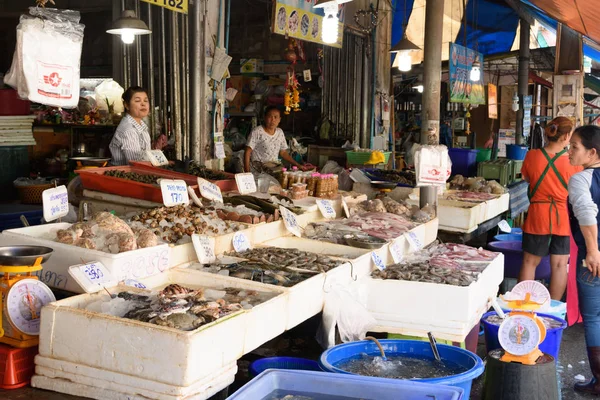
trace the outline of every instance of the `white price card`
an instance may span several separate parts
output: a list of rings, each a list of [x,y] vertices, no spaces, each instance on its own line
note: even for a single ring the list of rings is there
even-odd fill
[[[419,239],[416,233],[410,231],[406,233],[406,238],[411,246],[412,247],[417,251],[421,250],[423,247],[423,245]]]
[[[402,249],[400,245],[397,240],[396,240],[389,245],[389,250],[391,254],[393,259],[396,264],[401,262],[403,258],[403,254]]]
[[[198,178],[198,183],[201,196],[207,199],[223,203],[223,197],[220,189],[217,185],[202,178]]]
[[[498,223],[498,225],[499,229],[503,232],[507,233],[511,233],[512,230],[510,226],[506,220],[503,220]]]
[[[100,262],[96,262],[98,261],[69,267],[68,272],[86,292],[90,293],[99,291],[106,287],[110,288],[116,286],[118,283],[117,279],[113,277],[109,270]]]
[[[303,71],[303,77],[305,82],[309,82],[312,81],[312,78],[310,69],[308,69]]]
[[[252,173],[239,173],[235,174],[235,178],[238,190],[241,194],[245,194],[254,193],[257,191],[256,183],[254,177]]]
[[[123,283],[127,286],[135,287],[141,289],[146,289],[147,287],[145,285],[138,281],[134,279],[126,279]]]
[[[350,212],[347,204],[344,198],[342,196],[341,198],[342,206],[345,214],[348,219],[350,216]]]
[[[331,201],[327,199],[317,199],[316,202],[319,209],[324,218],[335,218],[336,216],[336,212]]]
[[[215,251],[215,238],[203,235],[192,234],[192,242],[199,261],[202,264],[208,264],[213,262],[216,260]]]
[[[378,269],[382,271],[386,268],[384,263],[380,256],[377,253],[373,252],[372,251],[371,256],[373,261],[375,265]]]
[[[170,207],[182,204],[186,205],[189,204],[189,197],[186,183],[182,180],[161,179],[159,182],[160,184],[162,194],[163,202],[165,206]]]
[[[67,215],[69,211],[69,206],[67,188],[63,185],[53,188],[44,190],[42,194],[43,206],[43,215],[46,222],[52,221]]]
[[[215,157],[218,159],[225,159],[226,157],[224,146],[223,142],[216,142],[215,145]]]
[[[280,205],[279,209],[283,220],[287,230],[297,237],[302,237],[301,229],[296,218],[296,215],[290,211],[285,207]]]
[[[241,252],[247,250],[251,248],[250,243],[246,235],[242,232],[237,231],[234,235],[232,240],[234,249],[237,252]]]
[[[167,165],[169,164],[169,161],[161,150],[146,150],[146,154],[147,158],[151,163],[152,165],[157,167]]]

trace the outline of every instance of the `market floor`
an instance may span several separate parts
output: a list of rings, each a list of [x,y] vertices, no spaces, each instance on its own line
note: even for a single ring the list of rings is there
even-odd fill
[[[249,380],[248,371],[248,365],[254,360],[262,357],[279,356],[295,356],[315,359],[320,355],[321,349],[314,339],[314,333],[317,319],[313,319],[267,343],[244,357],[238,363],[239,370],[234,383],[230,387],[229,393],[231,394]],[[573,391],[574,376],[580,374],[589,379],[590,375],[585,348],[582,324],[568,328],[564,333],[562,343],[558,368],[560,372],[562,400],[595,398],[578,394]],[[83,398],[26,387],[21,389],[9,391],[0,390],[0,399],[5,400],[78,400]],[[481,377],[474,382],[470,399],[480,399],[483,388],[483,379]],[[485,346],[481,335],[478,350],[480,356],[485,356]],[[218,399],[220,400],[226,397],[223,392]],[[216,396],[212,399],[217,400]]]

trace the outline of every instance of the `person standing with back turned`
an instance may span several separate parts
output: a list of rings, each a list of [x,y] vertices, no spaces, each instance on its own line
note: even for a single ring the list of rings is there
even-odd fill
[[[523,262],[519,276],[519,281],[535,279],[535,271],[542,258],[550,254],[551,273],[550,294],[552,299],[559,300],[563,297],[567,283],[567,266],[570,250],[570,233],[567,204],[569,179],[582,168],[569,165],[566,147],[571,137],[573,129],[573,124],[571,120],[565,117],[557,117],[548,123],[545,133],[548,142],[544,148],[529,151],[526,156],[522,168],[523,179],[529,182],[528,196],[530,201],[530,205],[526,220],[523,226]]]

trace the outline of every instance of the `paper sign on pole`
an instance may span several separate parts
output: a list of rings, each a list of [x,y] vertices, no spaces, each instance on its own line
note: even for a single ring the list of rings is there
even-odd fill
[[[146,150],[146,155],[148,159],[151,163],[152,165],[157,167],[167,165],[169,164],[169,161],[161,150]]]
[[[347,204],[344,198],[342,196],[341,198],[342,206],[345,214],[348,219],[350,216],[350,212]]]
[[[250,243],[246,235],[242,232],[239,232],[239,231],[234,234],[232,242],[233,242],[233,246],[236,252],[241,252],[247,250],[251,248]]]
[[[186,183],[182,180],[161,179],[159,182],[160,184],[163,201],[165,206],[170,207],[182,204],[186,205],[189,204],[189,197]]]
[[[503,232],[507,233],[511,233],[512,230],[510,226],[506,220],[503,220],[498,223],[498,225],[499,229]]]
[[[239,173],[235,174],[235,178],[238,190],[241,194],[245,194],[254,193],[257,191],[256,183],[254,177],[252,173]]]
[[[199,261],[200,263],[205,264],[213,263],[216,259],[215,252],[215,238],[204,235],[192,234],[192,242]]]
[[[210,200],[219,202],[223,203],[223,197],[220,189],[217,185],[206,180],[198,177],[198,183],[201,196]]]
[[[329,218],[327,219],[335,218],[336,214],[335,210],[331,201],[327,199],[317,199],[316,202],[319,209],[324,218]]]
[[[303,237],[298,223],[295,214],[290,211],[285,207],[280,205],[279,209],[283,220],[287,230],[297,237]]]
[[[373,261],[375,265],[378,269],[382,271],[386,268],[384,263],[380,256],[377,253],[373,252],[372,251],[371,256]]]
[[[423,245],[419,239],[416,233],[410,231],[406,233],[406,238],[411,246],[417,251],[421,250],[423,247]]]
[[[67,188],[63,185],[53,188],[44,190],[42,194],[43,206],[43,215],[46,222],[52,221],[67,215],[69,211],[69,206]]]
[[[115,287],[118,283],[117,279],[113,277],[109,270],[100,262],[91,262],[86,264],[77,265],[69,267],[68,272],[86,292],[91,293],[101,290],[105,287]]]
[[[403,258],[403,254],[402,249],[400,245],[397,240],[390,244],[389,249],[393,259],[396,264],[401,262]]]

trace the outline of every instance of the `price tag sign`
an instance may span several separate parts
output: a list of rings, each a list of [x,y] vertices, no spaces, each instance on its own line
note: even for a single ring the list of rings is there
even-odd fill
[[[324,218],[334,218],[336,217],[336,213],[334,207],[333,209],[333,204],[330,200],[326,199],[317,199],[316,202],[319,209]]]
[[[216,142],[215,145],[215,157],[218,159],[225,159],[226,157],[223,142]]]
[[[103,289],[105,287],[113,287],[117,285],[118,281],[112,275],[108,269],[100,262],[91,262],[85,264],[77,265],[69,267],[69,273],[85,291],[89,293],[96,292]]]
[[[373,252],[372,251],[371,256],[373,261],[375,265],[378,269],[382,271],[386,268],[384,263],[380,256],[377,253]]]
[[[188,14],[188,0],[140,0],[157,6],[158,6],[177,12]]]
[[[43,206],[43,216],[47,223],[67,215],[69,211],[69,206],[67,189],[63,184],[61,186],[54,188],[44,190],[42,194]]]
[[[235,178],[237,185],[238,191],[242,194],[246,194],[253,193],[257,192],[256,181],[255,183],[254,177],[252,173],[239,173],[235,174]]]
[[[215,240],[213,237],[209,237],[205,235],[192,234],[192,242],[199,261],[200,263],[205,264],[213,263],[216,259],[215,252]]]
[[[170,207],[182,204],[188,205],[189,201],[189,197],[186,183],[182,180],[178,180],[160,179],[160,185],[162,194],[163,202],[165,206]]]
[[[312,78],[310,69],[308,69],[303,71],[303,77],[305,82],[309,82],[312,81]]]
[[[219,202],[223,203],[223,197],[220,189],[217,185],[206,180],[198,177],[198,183],[201,196],[210,200]]]
[[[410,231],[406,233],[406,237],[410,245],[417,251],[422,249],[423,245],[419,239],[416,233]]]
[[[169,164],[169,162],[164,154],[161,150],[146,150],[146,155],[148,159],[151,163],[152,165],[157,167],[167,165]]]
[[[126,279],[123,283],[128,286],[135,287],[141,289],[146,289],[147,287],[145,285],[138,281],[134,279]]]
[[[498,225],[499,229],[503,232],[508,233],[510,233],[512,230],[510,226],[506,220],[503,220],[498,223]]]
[[[239,231],[234,234],[233,239],[233,246],[235,251],[237,252],[241,252],[247,250],[251,248],[250,243],[246,235],[242,232],[239,232]]]
[[[350,216],[350,214],[348,206],[344,198],[342,196],[341,200],[343,209],[346,216],[348,219]]]
[[[389,250],[395,263],[397,264],[401,262],[403,258],[403,254],[402,249],[398,241],[393,241],[389,246]]]
[[[287,230],[297,237],[303,237],[298,223],[295,214],[290,211],[286,208],[280,205],[279,209],[283,220]]]

